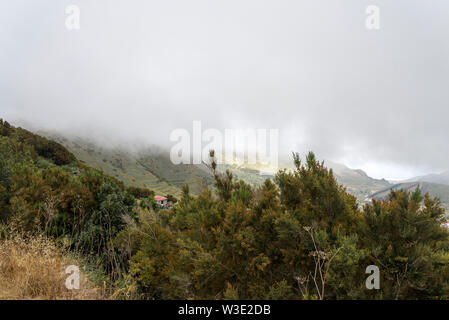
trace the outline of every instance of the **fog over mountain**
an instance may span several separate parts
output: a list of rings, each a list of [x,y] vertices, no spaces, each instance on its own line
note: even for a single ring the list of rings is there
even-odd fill
[[[292,149],[302,154],[312,149],[319,157],[362,169],[372,177],[398,180],[448,170],[449,104],[449,1],[398,0],[394,1],[326,0],[321,1],[265,0],[223,1],[191,0],[145,1],[103,0],[89,1],[15,0],[0,2],[0,118],[42,129],[59,131],[94,139],[125,143],[154,144],[170,147],[169,134],[176,128],[192,129],[192,121],[200,120],[204,128],[256,128],[279,129],[281,157],[288,156]],[[80,30],[67,31],[65,7],[73,3],[80,7]],[[365,26],[367,5],[377,5],[380,10],[380,30],[368,30]]]

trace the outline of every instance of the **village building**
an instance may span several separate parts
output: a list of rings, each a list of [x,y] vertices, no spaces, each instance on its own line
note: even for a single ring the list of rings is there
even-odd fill
[[[163,208],[167,208],[169,206],[168,199],[165,197],[156,195],[155,197],[154,195],[154,198],[156,202],[159,206]]]

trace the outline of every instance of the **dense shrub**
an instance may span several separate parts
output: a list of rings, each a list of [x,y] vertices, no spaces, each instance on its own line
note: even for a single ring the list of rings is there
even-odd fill
[[[215,193],[207,189],[197,197],[192,197],[186,188],[177,206],[167,213],[141,212],[137,223],[133,221],[117,236],[116,243],[131,257],[129,273],[141,297],[152,299],[238,299],[333,299],[366,298],[382,299],[447,298],[449,293],[448,283],[449,249],[448,231],[441,227],[443,211],[436,200],[421,196],[419,190],[412,194],[403,191],[392,193],[388,200],[375,201],[360,211],[354,198],[338,185],[331,171],[318,162],[311,152],[303,165],[296,154],[294,158],[296,168],[293,172],[280,171],[273,182],[268,180],[260,187],[255,189],[241,181],[235,181],[229,172],[223,175],[215,173]],[[365,268],[373,263],[381,269],[382,285],[380,290],[367,290]]]
[[[12,126],[7,122],[0,119],[0,136],[10,137],[14,137],[15,141],[22,143],[33,148],[33,151],[38,155],[44,158],[50,159],[57,165],[68,165],[76,160],[75,156],[60,144],[56,142],[32,133],[24,129],[20,128],[16,128]]]
[[[146,188],[142,188],[131,186],[129,187],[128,188],[128,192],[136,198],[140,199],[145,198],[150,198],[154,197],[154,191],[150,190]]]
[[[0,148],[0,221],[6,224],[11,231],[48,236],[54,239],[69,239],[71,248],[83,253],[87,256],[100,261],[106,271],[120,273],[124,265],[117,260],[116,253],[111,247],[112,240],[125,226],[123,216],[134,217],[133,208],[136,200],[126,190],[124,184],[116,179],[75,161],[73,155],[57,143],[38,136],[19,128],[15,128],[4,122],[0,122],[1,131]]]

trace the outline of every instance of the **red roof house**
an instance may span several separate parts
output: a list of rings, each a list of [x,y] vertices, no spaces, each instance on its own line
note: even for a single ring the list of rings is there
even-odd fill
[[[154,196],[155,201],[156,201],[159,206],[164,207],[168,205],[168,199],[166,197],[155,195],[157,196]]]

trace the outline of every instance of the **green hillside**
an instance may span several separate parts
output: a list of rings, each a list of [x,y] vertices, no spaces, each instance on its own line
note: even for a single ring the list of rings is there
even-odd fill
[[[117,267],[117,259],[105,248],[125,226],[125,220],[134,218],[136,201],[129,189],[120,181],[80,162],[72,153],[58,143],[21,128],[15,127],[0,119],[0,237],[16,232],[33,235],[40,234],[47,237],[61,240],[69,247],[101,264],[109,271]]]
[[[118,150],[103,148],[98,145],[80,138],[69,139],[53,134],[48,136],[62,144],[74,154],[79,160],[112,176],[124,182],[126,185],[147,188],[152,190],[157,194],[165,195],[172,194],[179,197],[181,193],[179,186],[169,183],[164,176],[159,174],[161,170],[157,170],[163,166],[156,166],[150,171],[151,158],[147,158],[143,160],[137,155]],[[160,159],[156,158],[154,163],[161,163]]]
[[[56,134],[48,135],[47,136],[62,144],[69,150],[81,161],[108,174],[124,182],[128,186],[148,188],[161,195],[171,194],[177,197],[181,197],[181,187],[185,184],[189,185],[191,193],[197,195],[205,188],[213,186],[213,177],[209,169],[204,165],[175,165],[170,161],[168,152],[149,148],[136,152],[128,152],[121,149],[109,149],[80,138],[69,139]],[[343,165],[329,161],[325,161],[325,165],[332,169],[338,182],[346,187],[348,192],[356,197],[359,203],[365,203],[372,198],[385,198],[391,189],[413,190],[417,186],[417,182],[407,182],[394,185],[383,179],[376,179],[369,177],[363,170],[351,169]],[[218,165],[218,172],[222,173],[229,169],[235,178],[243,180],[253,186],[261,186],[267,178],[272,179],[275,175],[261,175],[257,168],[249,166],[235,164],[231,165]],[[444,207],[449,209],[449,186],[435,183],[420,182],[421,188],[424,193],[428,192],[433,197],[439,197]],[[291,164],[287,168],[291,170]]]
[[[190,190],[193,194],[197,194],[206,187],[213,185],[213,177],[211,171],[205,165],[194,165],[182,164],[176,165],[172,163],[167,152],[154,152],[150,150],[143,150],[139,155],[137,160],[140,165],[157,177],[161,181],[175,187],[180,190],[182,186],[186,184],[189,185]]]
[[[73,138],[69,139],[57,134],[46,135],[59,142],[75,154],[78,159],[122,181],[129,186],[143,187],[154,190],[156,194],[172,194],[180,197],[182,185],[188,184],[192,193],[197,194],[206,186],[213,186],[213,178],[209,168],[203,165],[175,165],[170,161],[168,151],[155,150],[147,148],[136,153],[128,152],[121,149],[111,149],[105,148],[81,138]],[[361,170],[354,170],[340,164],[326,161],[326,165],[332,169],[338,182],[346,187],[349,193],[354,194],[360,203],[366,202],[370,195],[391,186],[387,180],[373,179]],[[243,180],[253,186],[261,186],[267,178],[272,179],[275,174],[261,175],[257,167],[249,165],[223,164],[218,166],[218,171],[222,173],[229,169],[235,178]],[[292,169],[292,165],[286,161],[280,163],[280,168]]]
[[[338,182],[346,187],[348,192],[356,196],[359,202],[363,202],[367,201],[370,195],[376,192],[390,187],[392,185],[384,179],[375,179],[368,176],[363,170],[357,169],[351,169],[343,165],[335,163],[329,161],[325,161],[325,165],[332,169],[335,176]]]
[[[441,173],[435,174],[430,174],[409,179],[402,182],[416,182],[416,181],[433,183],[449,185],[449,171],[446,171]]]
[[[346,187],[348,192],[356,197],[359,203],[364,203],[369,200],[369,197],[374,193],[392,186],[393,185],[384,179],[375,179],[367,175],[363,170],[357,169],[351,169],[344,165],[327,160],[323,162],[325,166],[333,170],[333,173],[338,182]],[[281,159],[279,167],[284,167],[292,170],[293,168],[292,164],[286,159]]]
[[[228,170],[232,173],[235,178],[243,180],[247,183],[254,186],[260,186],[264,183],[266,179],[271,179],[275,176],[272,174],[262,174],[259,170],[247,167],[240,165],[232,164],[234,165],[227,165],[223,164],[218,166],[218,171],[222,173]]]
[[[391,190],[398,190],[413,191],[419,186],[423,194],[428,193],[432,197],[437,197],[441,200],[441,205],[447,209],[449,209],[449,186],[441,184],[424,182],[408,182],[396,184],[388,188],[384,189],[372,194],[371,198],[377,199],[381,199],[383,200],[387,198]]]
[[[183,164],[175,165],[170,161],[168,152],[160,150],[154,150],[147,148],[135,153],[125,151],[119,148],[104,148],[95,143],[86,140],[81,138],[67,138],[57,134],[48,134],[47,132],[46,136],[62,144],[76,156],[79,160],[112,176],[124,182],[126,185],[152,189],[157,194],[171,194],[179,197],[181,194],[181,187],[185,184],[189,185],[190,190],[193,194],[197,194],[207,186],[213,186],[213,177],[209,168],[204,165],[191,165]],[[260,186],[268,178],[273,178],[273,175],[261,175],[258,170],[236,165],[218,165],[218,171],[222,173],[229,169],[237,179],[241,179],[254,186]]]

